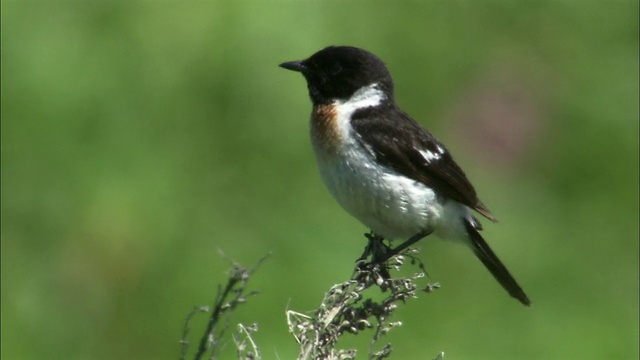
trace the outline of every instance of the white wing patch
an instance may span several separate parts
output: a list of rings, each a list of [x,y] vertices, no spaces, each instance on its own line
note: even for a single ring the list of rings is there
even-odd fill
[[[437,145],[436,148],[437,149],[435,152],[428,150],[423,150],[417,149],[424,159],[426,160],[427,164],[436,161],[440,160],[445,152],[445,150],[439,145]]]

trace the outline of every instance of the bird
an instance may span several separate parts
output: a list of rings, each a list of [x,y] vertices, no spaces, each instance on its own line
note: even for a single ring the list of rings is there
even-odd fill
[[[531,304],[530,299],[481,235],[482,223],[474,216],[475,212],[496,223],[496,218],[480,200],[472,184],[445,146],[410,116],[400,109],[395,99],[393,79],[385,63],[371,52],[352,46],[327,46],[303,60],[284,62],[279,67],[301,73],[306,81],[312,108],[310,124],[310,137],[322,181],[341,207],[372,231],[371,239],[385,240],[404,239],[403,243],[391,251],[395,254],[431,234],[467,245],[506,291],[527,307]]]

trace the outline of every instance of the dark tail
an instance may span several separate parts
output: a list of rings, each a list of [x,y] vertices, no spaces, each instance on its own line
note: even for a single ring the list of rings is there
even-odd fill
[[[482,262],[495,278],[510,295],[518,300],[523,304],[527,306],[532,305],[530,300],[516,281],[495,254],[471,222],[465,219],[464,223],[475,254]]]

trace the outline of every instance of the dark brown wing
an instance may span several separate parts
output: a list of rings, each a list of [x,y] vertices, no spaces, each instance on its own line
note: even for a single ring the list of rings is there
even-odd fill
[[[474,188],[463,171],[455,162],[444,146],[427,131],[406,114],[392,107],[386,108],[372,107],[357,111],[352,116],[351,125],[365,146],[373,152],[378,162],[398,172],[403,175],[421,182],[447,197],[457,201],[475,210],[492,221],[497,220],[479,199]]]

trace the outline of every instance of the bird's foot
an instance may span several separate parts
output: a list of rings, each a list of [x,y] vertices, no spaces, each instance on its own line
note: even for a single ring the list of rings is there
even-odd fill
[[[373,231],[364,235],[368,239],[368,243],[363,253],[356,261],[358,271],[365,271],[375,273],[379,273],[383,279],[390,279],[389,266],[385,263],[395,254],[393,250],[390,246],[384,243],[385,239],[381,236],[376,234]]]
[[[404,258],[396,255],[407,253],[411,260],[412,264],[418,262],[421,269],[426,273],[426,270],[423,263],[415,257],[415,253],[408,252],[410,246],[428,235],[432,232],[425,230],[416,234],[401,244],[394,248],[392,248],[384,242],[385,239],[372,231],[364,235],[368,239],[368,243],[362,255],[356,260],[357,266],[356,271],[365,271],[379,273],[385,280],[390,278],[389,269],[398,267],[403,264]],[[394,263],[388,263],[392,258],[396,260]],[[370,258],[370,262],[366,260]]]

